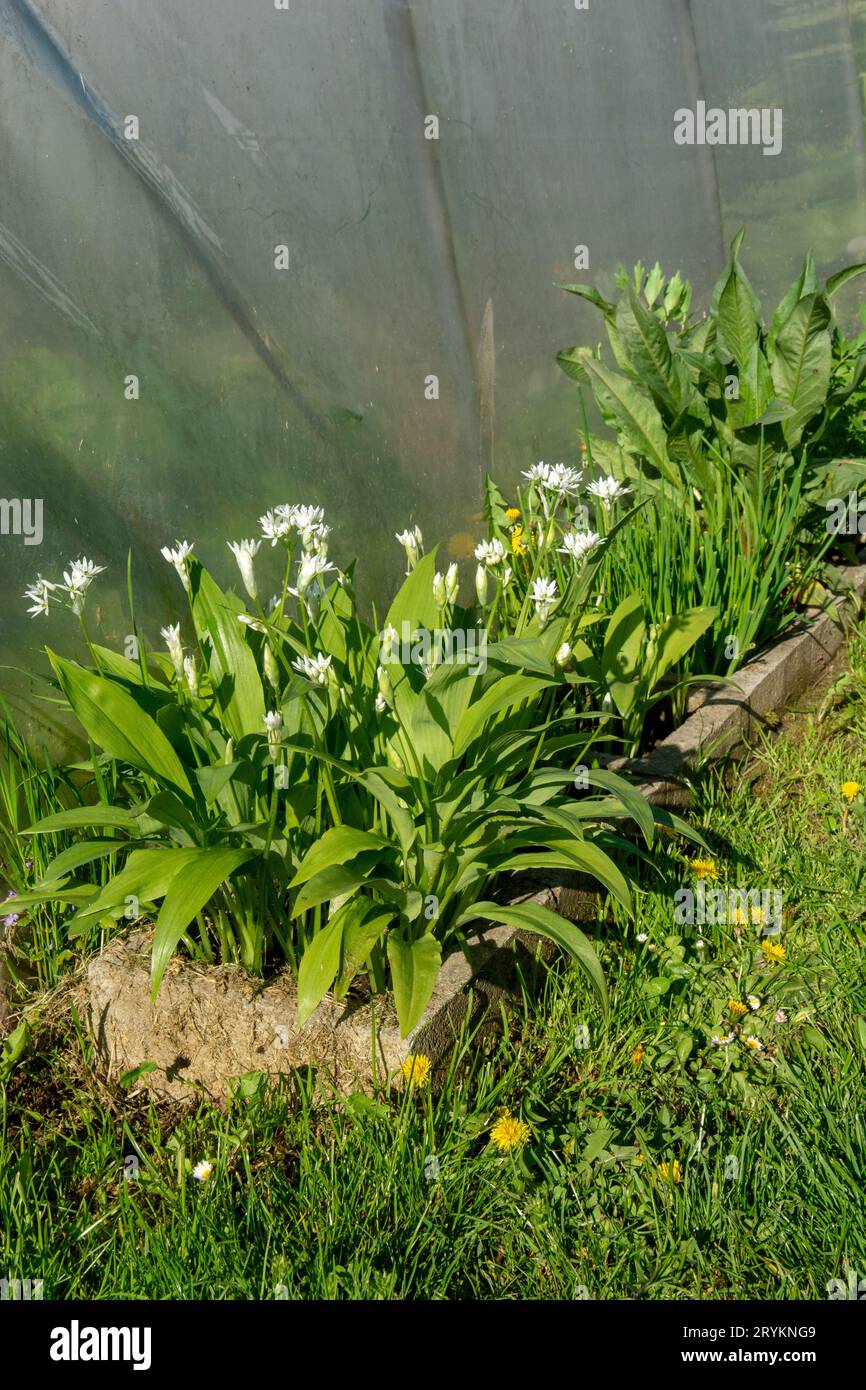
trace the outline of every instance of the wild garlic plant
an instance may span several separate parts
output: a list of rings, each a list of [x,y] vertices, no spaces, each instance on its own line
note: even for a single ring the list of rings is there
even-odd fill
[[[460,606],[456,565],[439,572],[417,529],[401,534],[409,571],[379,634],[357,613],[351,575],[329,559],[329,531],[320,508],[285,505],[263,514],[258,537],[229,543],[248,602],[219,588],[186,540],[162,549],[176,572],[188,619],[175,615],[161,630],[165,652],[149,651],[133,614],[137,660],[86,640],[92,665],[79,664],[47,650],[55,680],[91,741],[112,764],[122,799],[67,809],[30,827],[27,834],[85,833],[50,863],[39,885],[15,903],[21,912],[47,900],[73,908],[71,934],[155,914],[152,965],[154,995],[179,943],[211,960],[237,961],[257,973],[275,956],[284,957],[299,976],[299,1019],[302,1023],[329,987],[342,996],[360,973],[375,991],[392,985],[403,1032],[414,1027],[431,995],[444,949],[461,945],[486,920],[514,922],[557,941],[585,967],[603,999],[603,979],[591,946],[575,926],[539,906],[508,907],[506,886],[513,873],[537,867],[582,869],[627,905],[630,894],[611,827],[625,815],[651,840],[653,818],[625,782],[598,772],[590,782],[605,794],[575,802],[569,790],[586,731],[548,719],[544,696],[567,680],[555,658],[566,618],[552,617],[560,592],[539,603],[527,587],[516,637],[455,651],[439,645],[438,636],[476,618]],[[281,587],[264,602],[263,561],[277,550]],[[79,878],[81,868],[104,860],[116,869],[101,886]],[[95,574],[81,565],[68,575],[69,607]],[[28,593],[40,617],[55,590]],[[502,566],[500,601],[510,588]]]

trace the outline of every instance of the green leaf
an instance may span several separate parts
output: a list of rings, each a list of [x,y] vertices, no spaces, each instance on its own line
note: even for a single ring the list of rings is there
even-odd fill
[[[603,971],[595,951],[586,937],[573,923],[539,904],[527,903],[512,905],[502,905],[489,901],[480,901],[462,915],[455,924],[459,926],[480,918],[485,918],[537,934],[553,941],[570,955],[586,972],[605,1014],[608,1009],[607,991]]]
[[[0,1082],[7,1082],[14,1069],[24,1057],[30,1042],[30,1030],[26,1020],[22,1020],[18,1025],[5,1039],[0,1050]]]
[[[44,834],[73,829],[104,827],[111,827],[132,832],[137,829],[141,808],[136,809],[124,808],[100,803],[92,806],[80,806],[45,817],[34,825],[21,831],[22,835]]]
[[[315,1010],[334,981],[340,968],[343,924],[344,919],[339,909],[305,948],[299,967],[297,1005],[297,1026],[301,1028]]]
[[[312,845],[303,858],[294,877],[289,885],[290,889],[308,881],[317,874],[333,865],[347,865],[361,853],[380,850],[390,847],[390,842],[382,836],[374,832],[356,829],[350,826],[343,825],[330,828]]]
[[[686,403],[691,393],[691,386],[686,368],[672,353],[665,330],[658,316],[644,306],[630,285],[626,296],[621,299],[617,308],[616,323],[620,340],[634,370],[671,415],[677,415]]]
[[[679,473],[668,457],[664,424],[658,409],[624,376],[609,369],[602,363],[589,356],[584,356],[583,365],[592,382],[600,405],[614,416],[620,431],[632,448],[658,472],[672,482],[679,483]]]
[[[364,966],[374,945],[379,941],[396,914],[396,909],[390,905],[376,903],[359,895],[339,909],[342,920],[342,955],[339,979],[333,990],[335,998],[342,999],[357,974]]]
[[[129,854],[123,869],[73,916],[70,935],[80,935],[83,927],[94,919],[116,914],[125,906],[128,898],[137,898],[144,904],[155,902],[166,894],[175,876],[191,856],[199,852],[191,849],[158,848],[136,850]]]
[[[384,626],[391,625],[402,639],[402,624],[407,621],[411,632],[418,628],[435,629],[440,617],[433,595],[433,586],[438,548],[438,546],[423,556],[405,579],[391,605]]]
[[[150,1074],[154,1071],[159,1069],[157,1063],[152,1061],[144,1061],[136,1067],[121,1074],[118,1080],[120,1086],[126,1089],[134,1085],[145,1076]]]
[[[250,850],[216,848],[187,851],[189,858],[174,875],[156,922],[151,961],[151,998],[155,999],[167,965],[181,937],[195,917],[206,905],[212,896],[233,871],[253,857],[254,852]]]
[[[291,916],[296,918],[305,911],[322,903],[351,894],[365,883],[378,881],[368,879],[373,868],[360,866],[349,868],[339,865],[333,865],[318,873],[302,886],[297,896]]]
[[[741,369],[745,371],[754,343],[758,340],[760,328],[760,304],[734,256],[730,265],[727,277],[719,294],[717,316],[718,326],[727,349]]]
[[[229,732],[236,740],[247,734],[264,734],[264,694],[255,658],[247,640],[247,631],[237,616],[246,610],[236,595],[224,593],[198,561],[191,557],[188,562],[190,579],[192,615],[206,661],[211,686]]]
[[[817,279],[812,251],[807,251],[802,271],[796,281],[788,288],[775,313],[768,337],[768,350],[772,355],[779,330],[803,295],[814,293],[817,289]]]
[[[96,744],[112,757],[122,760],[159,780],[168,782],[191,798],[192,792],[185,769],[171,745],[156,723],[121,686],[47,650],[48,655],[66,698],[83,727]]]
[[[830,297],[852,279],[866,273],[866,263],[859,263],[846,267],[828,278],[826,284],[826,294]]]
[[[832,344],[829,329],[831,314],[829,303],[823,294],[818,293],[805,296],[797,303],[778,333],[771,365],[773,379],[778,397],[792,407],[792,413],[782,421],[783,434],[789,445],[795,444],[799,439],[805,424],[823,409],[829,386],[832,363]]]
[[[125,847],[125,842],[117,839],[109,840],[89,840],[73,845],[56,857],[49,865],[39,885],[40,890],[52,882],[61,879],[77,868],[113,853]]]
[[[646,680],[651,691],[664,675],[678,664],[686,653],[712,625],[717,616],[718,609],[706,607],[688,609],[676,614],[662,625],[657,640],[655,655],[646,672]]]
[[[433,993],[441,966],[441,945],[431,932],[413,941],[406,941],[393,931],[387,937],[387,949],[397,1012],[402,1038],[408,1036],[419,1022]]]
[[[582,284],[562,284],[560,289],[571,294],[581,297],[600,309],[606,318],[612,319],[615,315],[617,306],[603,297],[594,287]]]
[[[557,684],[556,680],[520,674],[500,676],[467,710],[459,722],[455,732],[453,750],[456,758],[464,754],[487,722],[495,716],[537,698],[541,691]]]

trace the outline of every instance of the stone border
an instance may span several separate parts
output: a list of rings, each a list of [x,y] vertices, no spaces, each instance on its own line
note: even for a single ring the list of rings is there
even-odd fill
[[[419,1025],[407,1039],[402,1039],[389,1001],[357,1005],[326,998],[302,1030],[292,1024],[294,984],[287,971],[265,985],[250,980],[236,967],[205,968],[174,958],[152,1011],[154,1045],[148,1058],[130,1054],[116,1016],[131,1007],[141,1017],[149,996],[149,930],[117,939],[86,969],[82,996],[103,1058],[114,1076],[150,1059],[162,1068],[143,1081],[153,1093],[179,1098],[194,1097],[203,1090],[217,1100],[224,1096],[229,1078],[254,1069],[277,1074],[312,1068],[322,1071],[342,1093],[389,1080],[411,1053],[429,1056],[434,1079],[443,1072],[462,1027],[495,1029],[499,1008],[510,996],[519,970],[528,979],[539,952],[551,956],[556,950],[534,936],[500,925],[479,933],[465,955],[458,950],[445,960],[434,993]],[[683,808],[690,798],[682,776],[703,760],[713,761],[741,747],[750,729],[813,682],[843,643],[842,619],[851,597],[836,599],[839,622],[825,612],[745,665],[737,675],[736,684],[706,693],[697,709],[645,760],[614,760],[609,767],[646,777],[637,789],[651,804]],[[594,895],[578,875],[559,877],[513,897],[512,902],[539,902],[575,921],[595,919]],[[241,1061],[236,1046],[222,1067],[214,1061],[213,1035],[203,1023],[198,1008],[204,995],[222,1000],[224,1028],[217,1009],[214,1031],[229,1034],[229,1022],[240,1010],[249,1021],[248,1051]],[[866,591],[866,565],[844,570],[860,600]]]

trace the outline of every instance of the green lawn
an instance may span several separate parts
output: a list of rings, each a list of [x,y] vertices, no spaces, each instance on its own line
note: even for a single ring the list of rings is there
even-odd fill
[[[43,1279],[45,1298],[382,1298],[825,1299],[830,1279],[866,1274],[866,1124],[863,1107],[866,1042],[862,884],[865,839],[860,796],[848,807],[840,783],[866,780],[866,638],[850,645],[850,674],[800,702],[801,711],[764,736],[745,766],[699,778],[691,818],[710,846],[721,883],[783,891],[782,962],[766,959],[755,926],[675,927],[673,891],[695,881],[684,842],[664,840],[644,872],[637,919],[599,922],[597,941],[612,993],[610,1017],[602,1021],[580,973],[563,964],[526,992],[499,1040],[482,1045],[464,1038],[440,1095],[426,1087],[340,1101],[310,1080],[261,1096],[250,1082],[227,1110],[162,1107],[99,1082],[86,1039],[72,1017],[35,1026],[34,1051],[13,1073],[0,1099],[0,1274]],[[502,1106],[530,1127],[525,1145],[500,1153],[489,1138]],[[196,1182],[191,1167],[204,1158],[215,1163],[211,1179]],[[761,1004],[739,1016],[728,1005],[752,994]],[[124,1177],[124,1155],[138,1157],[138,1177]]]

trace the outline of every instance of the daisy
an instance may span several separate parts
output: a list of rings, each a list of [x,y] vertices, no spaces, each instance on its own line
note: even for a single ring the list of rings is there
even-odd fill
[[[212,1176],[214,1170],[214,1166],[212,1162],[208,1160],[201,1160],[195,1166],[193,1170],[193,1177],[199,1181],[208,1181]]]

